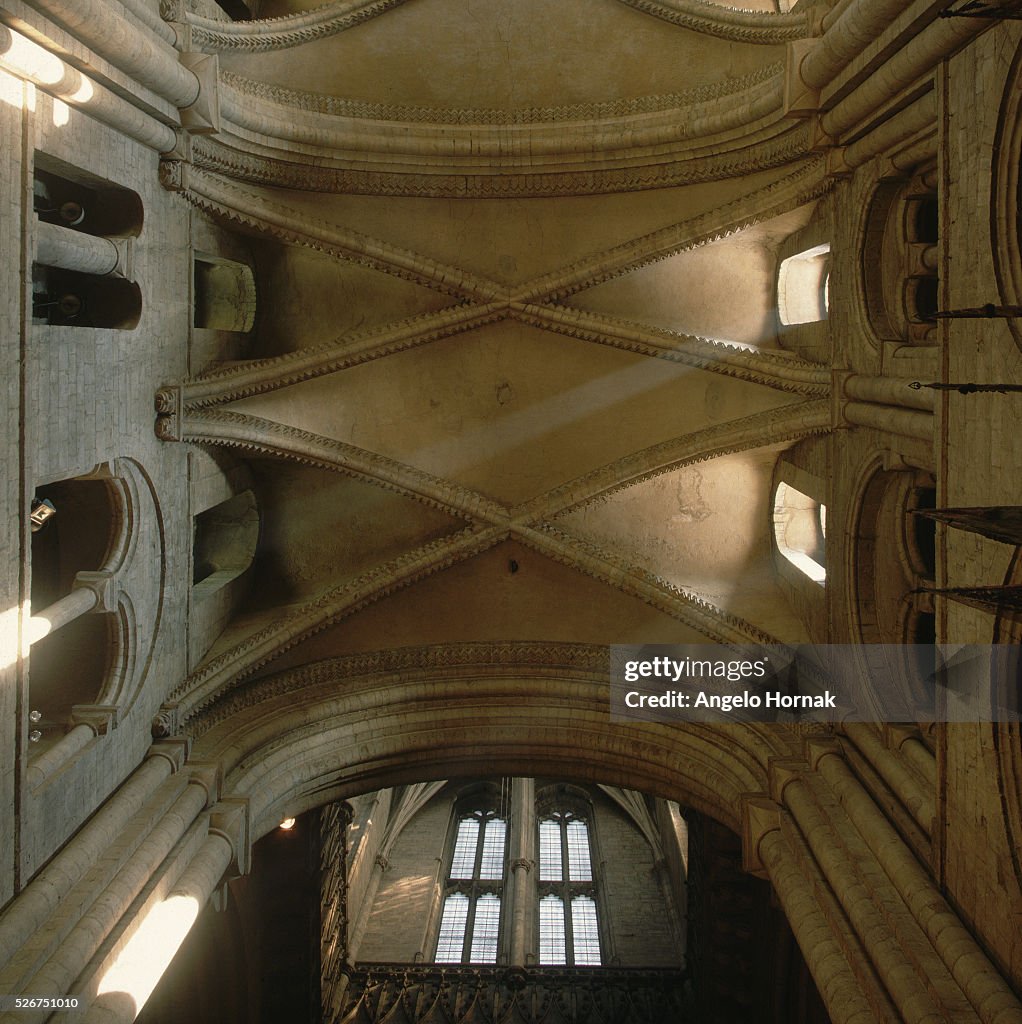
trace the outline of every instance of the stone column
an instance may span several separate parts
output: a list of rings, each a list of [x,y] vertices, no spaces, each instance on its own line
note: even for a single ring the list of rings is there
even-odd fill
[[[919,35],[913,38],[893,56],[831,110],[821,116],[820,122],[823,132],[838,140],[847,130],[878,109],[902,89],[908,86],[933,69],[946,57],[989,26],[990,22],[981,18],[950,18],[936,20]]]
[[[210,833],[173,887],[169,895],[150,909],[104,976],[100,986],[108,990],[98,995],[85,1017],[86,1024],[131,1024],[140,1011],[188,934],[201,909],[219,885],[232,861],[235,852],[231,842],[221,834]]]
[[[852,169],[862,165],[875,156],[883,153],[929,128],[936,129],[937,113],[936,93],[932,90],[906,108],[884,122],[876,129],[846,148],[842,155],[847,168]]]
[[[95,610],[114,611],[116,599],[115,577],[109,572],[80,572],[75,580],[71,592],[31,617],[28,626],[28,638],[30,644],[51,634],[81,616]]]
[[[362,902],[362,912],[353,917],[352,925],[348,940],[348,959],[351,963],[356,961],[364,936],[368,920],[377,895],[383,874],[389,865],[388,859],[383,854],[377,854]]]
[[[883,779],[927,836],[932,834],[936,813],[934,791],[925,792],[921,782],[883,742],[872,724],[863,722],[844,722],[842,728],[845,734]]]
[[[29,81],[48,94],[78,109],[159,153],[168,152],[177,144],[174,129],[138,109],[122,98],[86,76],[34,42],[0,24],[0,68],[19,78]]]
[[[915,919],[982,1021],[992,1024],[1019,1024],[1022,1020],[1022,1005],[955,912],[951,908],[935,882],[907,847],[884,814],[880,811],[839,754],[835,751],[823,754],[818,763],[818,772],[828,783],[859,834],[899,893]]]
[[[95,900],[79,918],[44,964],[29,977],[5,977],[2,983],[5,991],[67,993],[135,900],[156,874],[165,860],[207,804],[208,792],[203,784],[193,780],[102,890],[96,894]],[[49,1010],[26,1013],[25,1024],[40,1024],[49,1017]],[[4,976],[15,967],[17,958],[4,970]]]
[[[30,0],[30,4],[66,28],[99,56],[132,77],[139,83],[180,109],[190,106],[199,97],[199,78],[179,62],[176,52],[166,44],[158,43],[134,21],[118,11],[118,6],[103,0]]]
[[[932,443],[935,429],[933,416],[921,411],[902,409],[887,405],[877,405],[860,402],[849,402],[844,408],[844,415],[848,422],[857,425],[877,429],[883,432]]]
[[[41,624],[46,623],[48,627],[36,637],[32,637],[33,641],[51,634],[81,616],[93,610],[100,603],[97,593],[89,587],[80,587],[75,589],[31,618]]]
[[[758,843],[758,853],[819,991],[826,1005],[833,1024],[876,1024],[881,1007],[874,1009],[849,966],[846,950],[835,936],[828,917],[818,901],[814,879],[803,874],[790,846],[777,828],[765,834]]]
[[[37,246],[36,251],[36,262],[47,266],[102,276],[110,274],[117,270],[120,262],[120,255],[117,244],[110,239],[81,232],[59,225],[38,221],[36,225]]]
[[[912,382],[908,378],[892,377],[882,377],[854,374],[845,379],[844,391],[848,398],[870,403],[932,412],[936,404],[936,398],[932,389],[915,389],[909,386]]]
[[[86,872],[98,861],[113,841],[122,834],[128,822],[178,766],[182,748],[174,745],[170,753],[175,756],[150,756],[110,798],[61,851],[33,880],[0,917],[0,962],[8,962],[59,906]]]
[[[905,9],[905,0],[852,0],[837,18],[828,23],[824,18],[824,35],[803,59],[800,69],[801,79],[812,89],[820,89],[826,85],[856,56],[874,39],[884,31]]]
[[[535,881],[531,874],[536,862],[535,783],[532,778],[513,778],[512,783],[512,808],[509,859],[510,873],[508,883],[511,887],[509,961],[510,966],[525,966],[530,952],[530,915],[535,904],[534,895]]]

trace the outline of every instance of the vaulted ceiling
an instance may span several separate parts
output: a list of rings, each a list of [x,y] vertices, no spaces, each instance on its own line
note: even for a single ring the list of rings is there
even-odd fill
[[[177,697],[204,704],[237,680],[352,652],[467,641],[664,642],[802,640],[805,630],[775,583],[771,536],[771,479],[778,452],[829,425],[829,370],[794,357],[779,346],[774,301],[777,244],[806,223],[824,182],[799,124],[781,115],[779,62],[785,38],[805,33],[801,16],[741,13],[693,0],[635,3],[624,0],[411,0],[333,5],[354,22],[283,50],[220,43],[225,125],[221,135],[197,143],[179,186],[194,205],[196,238],[224,231],[243,237],[258,280],[258,321],[240,361],[209,365],[193,354],[194,377],[160,396],[163,436],[203,442],[251,459],[262,525],[252,590],[236,617]],[[311,2],[264,2],[260,16],[282,16],[282,33]]]

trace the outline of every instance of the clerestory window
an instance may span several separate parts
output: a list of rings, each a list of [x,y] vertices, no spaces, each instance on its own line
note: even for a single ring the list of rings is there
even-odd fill
[[[826,506],[785,483],[779,483],[775,494],[774,521],[775,540],[780,553],[804,575],[822,587],[826,583]]]
[[[459,816],[450,864],[435,959],[436,963],[492,964],[497,962],[503,891],[507,860],[507,821],[491,809],[477,809]]]
[[[547,965],[600,965],[601,955],[595,884],[588,821],[572,810],[558,809],[544,813],[539,822],[539,963]]]

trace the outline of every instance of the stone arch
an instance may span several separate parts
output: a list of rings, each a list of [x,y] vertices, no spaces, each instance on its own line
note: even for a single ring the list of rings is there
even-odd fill
[[[937,179],[934,170],[922,170],[914,176],[880,182],[869,199],[859,233],[859,288],[863,309],[863,321],[871,330],[870,339],[875,345],[889,340],[922,345],[932,344],[935,336],[938,288],[938,253],[939,231]]]
[[[1022,183],[1022,44],[1016,50],[1005,84],[998,117],[998,129],[994,145],[991,187],[990,220],[993,263],[999,298],[1005,304],[1022,306],[1022,239],[1019,226],[1019,196]],[[1004,320],[1017,346],[1022,347],[1022,327],[1015,318]]]
[[[604,651],[580,645],[564,650],[555,645],[522,645],[518,662],[499,664],[502,644],[485,651],[469,644],[452,653],[432,648],[406,649],[399,665],[391,655],[338,659],[257,682],[196,715],[185,727],[195,738],[195,757],[215,759],[223,755],[226,786],[234,793],[252,795],[253,835],[261,835],[279,823],[284,808],[292,815],[328,801],[386,786],[429,779],[469,779],[496,774],[551,777],[582,783],[605,783],[673,799],[706,813],[736,831],[740,827],[743,794],[764,790],[767,759],[789,753],[797,741],[783,730],[609,722]]]
[[[932,507],[934,489],[931,475],[911,468],[898,468],[881,455],[867,460],[854,489],[849,515],[851,541],[847,553],[849,635],[856,645],[883,645],[889,671],[906,685],[914,700],[924,701],[926,696],[917,683],[929,673],[922,648],[933,644],[935,638],[932,598],[921,592],[922,585],[932,576],[932,535],[912,511],[918,508]]]
[[[95,736],[105,734],[134,705],[149,667],[162,612],[164,580],[164,544],[158,503],[144,470],[130,458],[100,464],[86,475],[39,486],[35,494],[52,502],[57,511],[51,521],[33,535],[32,594],[27,628],[32,644],[29,659],[28,733],[33,783],[39,785]]]

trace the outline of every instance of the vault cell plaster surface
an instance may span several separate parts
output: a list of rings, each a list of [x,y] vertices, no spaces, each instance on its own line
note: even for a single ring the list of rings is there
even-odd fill
[[[578,571],[545,558],[516,541],[507,541],[484,553],[374,603],[353,618],[315,636],[273,662],[266,675],[341,654],[409,646],[473,641],[532,640],[597,643],[705,643],[701,634],[669,616]]]
[[[375,451],[509,502],[523,501],[598,466],[657,442],[786,403],[789,396],[716,374],[580,341],[511,322],[504,322],[334,374],[232,404],[232,408]]]
[[[342,34],[313,42],[289,52],[227,57],[223,66],[248,76],[294,88],[374,102],[454,108],[522,109],[681,92],[706,83],[741,75],[784,56],[780,47],[733,44],[672,26],[611,0],[413,0]]]
[[[336,259],[308,249],[265,242],[253,244],[257,287],[260,294],[274,296],[259,307],[254,343],[248,356],[258,358],[328,344],[390,321],[441,309],[451,304],[451,299],[410,282]]]
[[[688,334],[752,344],[759,348],[777,348],[776,285],[776,244],[803,225],[810,211],[804,208],[706,245],[682,252],[574,295],[570,304],[592,311],[616,315]]]
[[[777,449],[772,448],[726,456],[673,471],[633,486],[557,519],[557,525],[589,537],[604,548],[618,551],[636,565],[642,565],[674,585],[694,591],[785,638],[803,637],[803,628],[776,587],[771,561],[771,480]]]
[[[739,179],[665,189],[600,195],[520,199],[449,199],[351,195],[330,195],[271,189],[250,189],[320,219],[345,226],[472,271],[494,281],[517,284],[603,252],[670,225],[683,223],[776,180],[778,172],[766,171]]]
[[[262,526],[257,555],[258,572],[252,589],[253,608],[304,600],[345,576],[355,576],[407,550],[464,528],[464,522],[399,494],[327,470],[263,461],[253,463]]]

